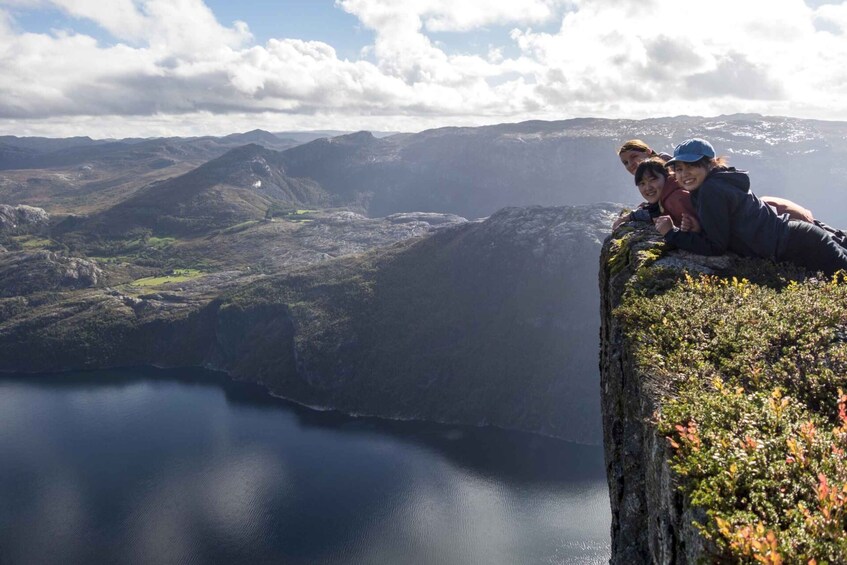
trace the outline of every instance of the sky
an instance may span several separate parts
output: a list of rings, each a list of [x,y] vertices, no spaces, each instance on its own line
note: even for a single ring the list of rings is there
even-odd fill
[[[224,134],[261,128],[270,131],[324,130],[420,131],[426,128],[589,117],[638,119],[686,114],[704,116],[744,112],[829,120],[847,119],[847,0],[714,0],[705,3],[677,0],[230,0],[0,0],[0,135],[19,135],[111,137]]]

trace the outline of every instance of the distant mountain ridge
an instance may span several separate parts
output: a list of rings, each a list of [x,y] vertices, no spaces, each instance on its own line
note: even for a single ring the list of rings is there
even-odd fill
[[[313,180],[332,205],[352,207],[374,217],[409,211],[452,213],[470,218],[484,217],[505,206],[586,204],[599,201],[623,201],[636,205],[641,200],[630,177],[619,164],[616,150],[626,139],[641,138],[660,151],[672,151],[673,144],[693,136],[705,137],[738,168],[749,170],[756,194],[787,197],[808,207],[830,225],[847,225],[847,190],[839,190],[847,181],[847,123],[741,114],[711,118],[684,116],[638,120],[586,118],[558,121],[533,121],[477,127],[448,127],[381,137],[368,132],[356,132],[294,145],[263,129],[219,138],[177,138],[97,143],[81,138],[79,144],[24,158],[9,155],[33,150],[23,146],[5,146],[7,159],[36,159],[30,163],[53,167],[28,176],[24,168],[0,175],[0,202],[40,206],[54,213],[49,204],[61,201],[64,209],[99,210],[119,204],[147,184],[168,181],[247,142],[256,143],[275,153],[267,156],[288,178]],[[107,198],[100,199],[101,187],[111,187]],[[28,140],[24,145],[36,146],[42,141]],[[120,177],[123,170],[132,170],[132,176]]]
[[[126,200],[90,219],[84,229],[95,233],[118,234],[125,233],[135,228],[150,228],[154,233],[185,234],[206,232],[227,227],[240,222],[265,218],[272,204],[281,203],[295,207],[327,207],[332,199],[314,180],[292,178],[286,175],[284,165],[280,163],[280,154],[254,143],[236,148],[183,175],[144,188]]]
[[[0,170],[59,167],[85,164],[87,162],[112,162],[156,158],[172,160],[198,159],[202,162],[219,156],[232,148],[251,143],[260,143],[265,147],[279,150],[298,145],[297,141],[277,136],[269,132],[257,129],[246,133],[232,134],[223,137],[161,138],[109,140],[93,140],[87,137],[61,139],[5,136],[0,137]]]
[[[672,151],[674,143],[696,136],[708,138],[738,168],[751,170],[754,192],[791,198],[809,207],[830,224],[847,225],[847,191],[832,189],[845,186],[847,177],[847,123],[806,120],[740,114],[715,118],[681,117],[637,121],[590,118],[550,122],[537,121],[470,128],[449,127],[377,139],[362,132],[300,145],[282,152],[290,175],[315,179],[328,192],[363,206],[373,217],[406,210],[449,212],[468,217],[482,217],[504,206],[586,204],[598,201],[641,201],[630,177],[620,165],[615,151],[626,139],[641,138],[658,150]]]

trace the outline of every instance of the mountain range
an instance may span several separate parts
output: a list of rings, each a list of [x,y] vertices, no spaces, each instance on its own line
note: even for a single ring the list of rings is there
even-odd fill
[[[672,143],[693,136],[706,137],[737,166],[750,170],[754,191],[795,199],[832,225],[847,225],[844,184],[847,124],[749,115],[710,118],[683,117],[638,121],[589,119],[441,129],[385,135],[359,131],[325,138],[309,132],[289,138],[261,130],[221,137],[111,140],[0,137],[0,284],[0,370],[28,372],[141,364],[214,366],[305,403],[360,413],[492,424],[593,441],[599,437],[599,402],[596,394],[598,317],[597,260],[601,243],[622,203],[639,203],[632,178],[619,163],[615,150],[624,139],[642,138],[658,150],[672,150]]]
[[[243,149],[226,156],[225,152],[252,142],[268,150],[262,157],[284,191],[271,195],[259,190],[258,197],[298,205],[352,207],[373,217],[408,211],[451,213],[470,218],[484,217],[505,206],[586,204],[601,201],[639,202],[631,178],[618,163],[616,149],[625,139],[642,138],[657,150],[671,152],[674,143],[693,136],[708,138],[730,164],[750,172],[754,193],[791,198],[816,212],[827,224],[847,225],[847,191],[839,189],[845,184],[847,123],[740,114],[715,118],[683,117],[642,120],[579,119],[553,122],[536,121],[471,128],[445,128],[379,137],[364,131],[300,143],[261,130],[219,138],[181,138],[100,142],[84,138],[53,140],[1,137],[0,168],[8,170],[0,182],[0,203],[42,206],[52,213],[90,214],[118,204],[136,191],[169,178],[168,190],[197,183],[201,175],[178,177],[215,158],[224,159],[208,169],[231,179],[247,168],[257,155]],[[233,189],[251,190],[260,175],[241,175]],[[318,185],[298,194],[283,187],[304,182],[290,179],[306,179]],[[246,200],[245,208],[268,205],[242,194],[236,200]]]

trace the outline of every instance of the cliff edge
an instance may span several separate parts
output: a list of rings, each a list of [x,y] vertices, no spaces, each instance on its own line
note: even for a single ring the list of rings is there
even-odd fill
[[[791,266],[729,256],[707,258],[667,248],[651,227],[630,222],[604,241],[600,266],[601,322],[601,387],[605,453],[612,511],[612,563],[686,563],[713,562],[800,563],[847,562],[847,459],[847,395],[847,286],[842,278],[810,277]]]

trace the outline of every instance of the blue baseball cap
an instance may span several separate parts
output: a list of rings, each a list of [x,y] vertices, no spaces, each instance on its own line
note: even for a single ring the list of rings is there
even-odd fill
[[[694,138],[685,141],[677,145],[674,150],[673,157],[665,165],[678,161],[689,163],[695,162],[705,157],[711,158],[715,158],[715,151],[713,147],[708,141],[698,138]]]

